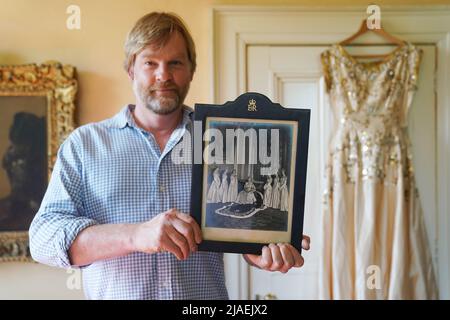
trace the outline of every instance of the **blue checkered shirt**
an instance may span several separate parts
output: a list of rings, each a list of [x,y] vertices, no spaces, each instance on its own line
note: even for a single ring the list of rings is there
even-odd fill
[[[187,130],[192,131],[191,111],[184,109],[183,120],[174,131],[162,153],[152,134],[137,127],[130,110],[135,106],[129,105],[112,118],[98,123],[89,124],[76,129],[61,146],[48,188],[39,210],[30,227],[30,249],[33,258],[37,261],[51,266],[70,267],[68,250],[76,237],[83,229],[96,224],[138,223],[146,221],[171,208],[175,208],[186,213],[190,211],[191,164],[174,164],[171,159],[171,150],[179,143]],[[87,299],[228,299],[224,276],[223,255],[218,253],[196,252],[184,261],[179,261],[170,253],[149,254],[136,252],[123,257],[99,261],[83,267],[83,285]]]

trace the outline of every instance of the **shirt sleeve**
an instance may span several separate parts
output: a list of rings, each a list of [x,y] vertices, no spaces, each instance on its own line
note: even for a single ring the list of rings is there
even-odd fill
[[[29,230],[30,250],[32,258],[38,262],[48,265],[66,268],[71,266],[68,251],[76,237],[82,230],[97,223],[96,221],[85,216],[83,206],[82,165],[81,140],[76,130],[67,139],[61,146],[58,152],[57,158],[48,187],[39,210],[33,220]]]

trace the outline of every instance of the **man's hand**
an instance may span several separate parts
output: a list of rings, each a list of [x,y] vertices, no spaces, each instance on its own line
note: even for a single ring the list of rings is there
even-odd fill
[[[291,244],[285,243],[280,243],[278,244],[272,244],[263,247],[261,255],[244,254],[244,259],[251,265],[267,271],[279,271],[286,274],[292,267],[301,267],[304,263],[303,257],[300,254]],[[310,249],[310,237],[305,235],[304,234],[302,242],[302,247],[305,251]]]
[[[136,251],[150,253],[164,252],[165,251],[173,253],[179,260],[183,260],[187,259],[190,253],[197,251],[197,246],[202,240],[201,231],[197,223],[190,215],[182,213],[175,209],[172,209],[158,215],[149,221],[139,224],[137,224],[132,239],[133,245]]]

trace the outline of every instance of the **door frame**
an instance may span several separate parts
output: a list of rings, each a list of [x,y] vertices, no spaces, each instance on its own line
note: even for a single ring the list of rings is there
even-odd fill
[[[210,11],[210,67],[212,83],[211,100],[220,104],[234,100],[237,96],[246,91],[247,83],[246,72],[247,48],[251,45],[300,45],[311,46],[315,45],[328,46],[341,40],[354,33],[363,19],[367,17],[366,6],[336,7],[284,6],[214,6]],[[436,202],[437,213],[434,218],[436,223],[438,267],[440,294],[441,299],[450,299],[450,211],[450,115],[450,42],[450,6],[446,5],[436,6],[381,6],[381,17],[384,27],[388,30],[395,30],[394,35],[417,44],[431,44],[436,46],[436,89],[436,128],[437,189]],[[228,254],[225,257],[225,270],[238,270],[232,273],[227,272],[227,283],[231,299],[250,299],[250,268],[240,256]],[[296,33],[291,30],[301,30]]]

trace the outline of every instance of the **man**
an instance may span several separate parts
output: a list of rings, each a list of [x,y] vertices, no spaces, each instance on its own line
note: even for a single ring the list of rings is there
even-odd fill
[[[125,68],[131,80],[136,98],[136,105],[129,105],[113,118],[79,128],[62,144],[49,186],[41,206],[30,228],[30,247],[33,258],[40,262],[64,267],[79,266],[84,268],[83,279],[87,298],[100,299],[228,299],[225,286],[222,253],[197,252],[197,245],[202,241],[200,228],[189,214],[191,179],[191,165],[174,164],[171,160],[171,151],[181,140],[185,132],[192,129],[189,110],[183,106],[196,66],[194,43],[184,24],[174,14],[152,13],[141,18],[128,35],[125,46],[126,56]],[[245,259],[251,264],[268,270],[285,272],[293,266],[301,266],[304,262],[298,251],[288,244],[273,244],[263,249],[262,255],[245,255]],[[309,240],[304,240],[305,249],[309,247]]]

